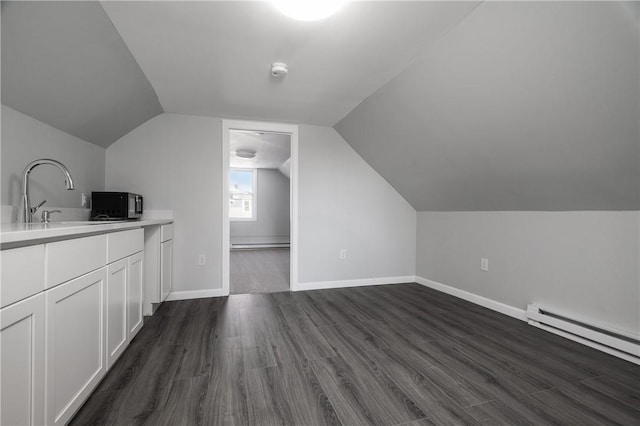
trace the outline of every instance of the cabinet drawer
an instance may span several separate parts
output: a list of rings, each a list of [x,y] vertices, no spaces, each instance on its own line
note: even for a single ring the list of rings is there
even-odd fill
[[[162,225],[161,228],[161,242],[162,242],[173,239],[173,224],[168,224],[166,225]]]
[[[32,246],[0,251],[1,278],[0,285],[0,307],[3,307],[28,297],[44,290],[45,286],[45,250],[44,245],[36,245]]]
[[[102,267],[106,264],[107,254],[107,235],[99,235],[92,237],[88,237],[46,244],[46,288],[50,288],[64,282],[82,275]]]
[[[127,257],[144,249],[144,232],[142,228],[131,230],[112,233],[107,235],[108,240],[107,259],[107,263],[111,263],[120,259]]]

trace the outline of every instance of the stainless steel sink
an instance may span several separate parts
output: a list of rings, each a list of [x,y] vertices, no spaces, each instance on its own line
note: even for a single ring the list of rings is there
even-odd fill
[[[49,222],[50,225],[56,225],[54,224],[65,225],[74,225],[78,226],[93,225],[102,225],[126,222],[124,221],[61,221],[57,222]]]

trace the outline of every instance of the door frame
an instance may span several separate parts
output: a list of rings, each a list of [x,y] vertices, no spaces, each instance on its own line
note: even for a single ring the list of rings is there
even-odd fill
[[[282,133],[290,135],[291,151],[290,194],[290,291],[297,291],[298,287],[298,168],[299,141],[298,136],[299,126],[291,124],[222,119],[222,199],[223,203],[222,226],[222,288],[224,296],[228,296],[230,292],[230,228],[228,194],[229,180],[230,131],[235,130]]]

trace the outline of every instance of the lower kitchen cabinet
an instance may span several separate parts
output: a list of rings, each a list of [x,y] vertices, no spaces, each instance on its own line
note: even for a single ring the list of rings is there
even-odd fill
[[[144,319],[143,312],[144,286],[144,253],[140,252],[128,257],[128,264],[129,272],[127,306],[128,313],[127,318],[127,327],[129,340],[133,339],[142,327]]]
[[[50,425],[65,424],[82,404],[106,372],[105,345],[105,307],[104,298],[107,279],[107,268],[103,267],[45,292],[47,315],[46,348],[47,352],[45,401],[46,423]]]
[[[152,315],[158,305],[164,301],[172,291],[173,233],[173,223],[159,226],[151,226],[146,228],[144,238],[145,266],[144,315]]]
[[[129,287],[129,260],[125,258],[110,264],[107,268],[107,280],[105,288],[106,314],[106,357],[107,369],[109,369],[128,346],[129,340],[127,317],[128,306],[127,305],[127,299]]]
[[[1,251],[0,259],[3,263],[0,285],[0,408],[0,425],[62,425],[68,423],[142,327],[144,316],[146,259],[144,229],[139,228],[98,235],[50,242]],[[157,251],[158,280],[162,276],[163,292],[171,292],[172,229],[157,225],[158,230]],[[169,264],[160,268],[160,258]],[[157,297],[160,298],[160,279],[157,288]]]
[[[164,301],[172,291],[172,273],[173,251],[173,240],[168,240],[161,243],[160,253],[161,265],[160,283],[161,293],[161,301]]]
[[[2,376],[0,391],[0,425],[40,425],[44,423],[44,394],[45,342],[45,298],[43,292],[0,310],[0,369]]]

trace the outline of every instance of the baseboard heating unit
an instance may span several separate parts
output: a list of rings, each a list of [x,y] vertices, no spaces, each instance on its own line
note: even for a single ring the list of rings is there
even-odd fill
[[[616,330],[590,324],[570,318],[562,314],[550,311],[531,303],[527,308],[527,318],[530,325],[534,326],[594,348],[634,363],[640,365],[640,336],[625,332],[620,330]]]

